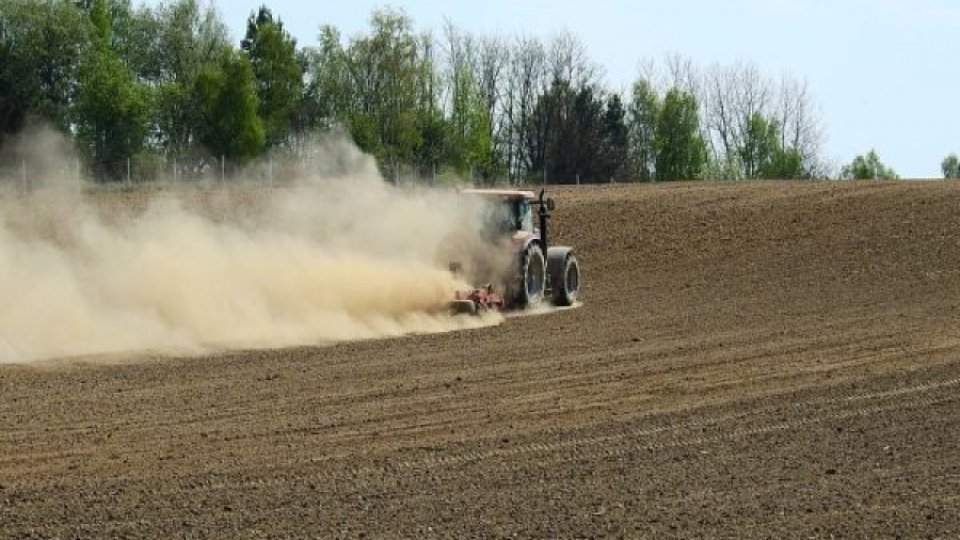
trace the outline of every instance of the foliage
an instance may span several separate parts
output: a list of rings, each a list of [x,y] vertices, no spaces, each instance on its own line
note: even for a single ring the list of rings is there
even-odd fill
[[[484,179],[490,179],[495,169],[495,157],[493,152],[492,129],[492,120],[486,107],[481,88],[471,72],[464,70],[457,74],[453,90],[450,120],[447,126],[446,149],[444,154],[450,164],[462,174],[478,175]]]
[[[630,171],[637,180],[644,181],[650,181],[654,180],[656,150],[655,146],[656,132],[661,105],[660,100],[651,83],[645,79],[640,79],[634,83],[632,90],[632,98],[628,110],[627,123],[629,139]]]
[[[657,180],[663,181],[680,180],[691,180],[699,178],[707,163],[706,143],[700,134],[698,107],[695,97],[689,93],[675,88],[667,92],[659,115],[654,142],[656,171]]]
[[[617,179],[626,171],[629,151],[629,132],[626,123],[626,112],[621,97],[617,94],[611,94],[607,99],[601,125],[601,145],[598,158],[599,164],[597,171],[597,179]]]
[[[875,150],[871,150],[865,155],[857,155],[854,160],[843,168],[841,175],[842,179],[859,180],[892,180],[898,178],[896,173],[890,168],[883,164]]]
[[[345,69],[342,74],[348,78],[341,87],[349,90],[349,94],[340,98],[350,104],[348,118],[351,122],[351,132],[358,128],[366,131],[361,147],[379,157],[384,162],[411,162],[423,140],[421,133],[416,129],[420,103],[419,79],[430,70],[413,30],[412,21],[404,12],[389,9],[376,11],[371,18],[371,34],[354,39],[344,54]]]
[[[204,124],[199,134],[201,141],[214,156],[244,162],[257,156],[264,148],[266,137],[261,121],[257,114],[258,103],[253,70],[249,61],[245,56],[234,53],[224,56],[219,66],[210,67],[201,72],[197,79],[195,92],[199,97]]]
[[[114,42],[127,43],[121,49],[126,55],[125,60],[140,80],[152,88],[155,97],[150,122],[150,140],[155,149],[164,154],[176,158],[186,166],[200,167],[199,157],[204,153],[199,145],[201,131],[206,129],[200,103],[201,96],[196,92],[197,79],[202,71],[219,65],[223,57],[232,51],[225,26],[213,8],[202,9],[196,0],[173,0],[154,9],[142,8],[132,14],[130,22],[124,26],[128,34],[121,38],[114,36]],[[115,34],[120,31],[115,21]]]
[[[315,44],[302,48],[265,4],[249,15],[243,40],[234,46],[216,8],[199,0],[163,0],[134,7],[132,0],[0,0],[0,141],[36,120],[48,123],[74,139],[100,178],[117,177],[128,159],[152,164],[173,158],[180,167],[202,172],[211,156],[241,163],[277,149],[296,155],[314,131],[343,130],[385,170],[412,170],[428,176],[438,171],[484,183],[649,181],[704,178],[807,178],[823,173],[818,151],[821,134],[806,84],[787,78],[775,85],[746,63],[703,71],[677,55],[667,58],[667,74],[645,71],[625,95],[603,87],[600,67],[590,60],[586,47],[569,31],[545,40],[527,36],[477,36],[447,23],[440,40],[417,31],[405,11],[389,8],[372,12],[367,29],[345,39],[336,27],[322,24]]]
[[[139,151],[143,144],[147,129],[150,94],[147,88],[134,82],[132,75],[116,55],[103,44],[96,44],[81,63],[79,79],[80,83],[74,112],[78,138],[93,161],[95,171],[112,178],[117,178],[126,167],[126,160]]]
[[[956,179],[960,178],[960,159],[955,153],[951,153],[941,162],[941,169],[945,179]]]
[[[71,116],[70,109],[77,86],[77,68],[87,48],[91,32],[90,19],[70,3],[57,0],[0,0],[0,52],[4,61],[0,69],[0,89],[9,89],[11,93],[4,92],[0,97],[0,112],[3,116],[0,131],[12,132],[21,127],[29,118],[41,118],[64,131],[68,130]]]
[[[759,113],[755,113],[749,120],[745,138],[739,152],[740,164],[747,178],[754,179],[797,179],[803,177],[803,158],[799,150],[792,148],[784,148],[782,144],[780,124],[775,120],[770,120],[764,117]]]
[[[766,119],[759,113],[753,113],[747,122],[748,127],[745,132],[744,142],[738,150],[739,157],[746,177],[752,179],[766,176],[769,171],[779,149],[778,145],[779,131],[777,124]]]
[[[296,42],[284,28],[279,18],[275,20],[271,11],[263,5],[256,15],[251,15],[248,21],[246,36],[240,47],[247,53],[255,75],[257,93],[259,101],[258,113],[264,125],[268,145],[273,146],[283,144],[287,139],[293,127],[295,115],[299,108],[303,93],[303,68],[297,57]]]

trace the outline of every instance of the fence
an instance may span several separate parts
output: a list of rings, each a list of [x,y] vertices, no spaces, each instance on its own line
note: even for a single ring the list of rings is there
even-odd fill
[[[17,158],[0,161],[0,187],[6,191],[29,192],[51,185],[75,184],[91,187],[119,189],[173,184],[194,185],[208,187],[231,184],[247,184],[271,187],[289,185],[294,181],[310,178],[333,178],[356,174],[379,174],[385,181],[398,185],[511,185],[508,181],[483,179],[472,170],[463,172],[433,166],[428,168],[408,166],[397,163],[376,165],[372,158],[365,155],[332,157],[328,155],[320,156],[301,155],[297,156],[273,156],[245,165],[238,165],[224,158],[196,157],[190,159],[164,158],[157,156],[140,156],[102,165],[95,169],[77,158]],[[513,185],[537,186],[548,183],[545,171]],[[579,174],[576,183],[581,184]]]

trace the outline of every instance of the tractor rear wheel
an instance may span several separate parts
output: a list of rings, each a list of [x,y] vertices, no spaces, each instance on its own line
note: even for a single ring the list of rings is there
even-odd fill
[[[566,249],[555,252],[552,248],[548,262],[552,292],[552,299],[555,306],[570,306],[575,303],[579,294],[581,276],[578,262],[572,250]]]
[[[543,301],[546,282],[546,265],[543,252],[539,245],[533,244],[521,253],[520,266],[520,278],[519,289],[515,295],[514,302],[518,308],[534,308],[539,306]]]

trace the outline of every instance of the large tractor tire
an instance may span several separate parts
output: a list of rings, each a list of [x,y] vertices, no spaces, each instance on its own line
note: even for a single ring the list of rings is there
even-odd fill
[[[572,248],[564,247],[552,247],[548,249],[547,266],[553,304],[560,306],[571,306],[576,302],[579,295],[581,276],[579,265]]]
[[[519,308],[536,308],[543,302],[547,279],[546,265],[544,255],[540,245],[532,244],[520,255],[519,278],[518,289],[514,295],[513,304]]]

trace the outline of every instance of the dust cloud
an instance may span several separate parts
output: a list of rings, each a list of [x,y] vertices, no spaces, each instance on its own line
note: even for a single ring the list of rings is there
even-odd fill
[[[400,189],[383,182],[372,159],[338,136],[319,140],[312,150],[319,167],[282,187],[251,186],[238,182],[203,188],[169,184],[138,190],[107,190],[82,184],[69,166],[75,160],[63,143],[50,133],[37,132],[20,147],[38,150],[30,163],[43,162],[42,185],[31,178],[31,192],[23,193],[16,178],[5,182],[0,205],[0,362],[11,363],[80,356],[135,352],[194,354],[236,348],[270,348],[443,331],[500,323],[502,316],[451,317],[444,308],[456,291],[470,286],[448,271],[445,251],[452,237],[475,236],[476,210],[465,205],[452,190]]]

